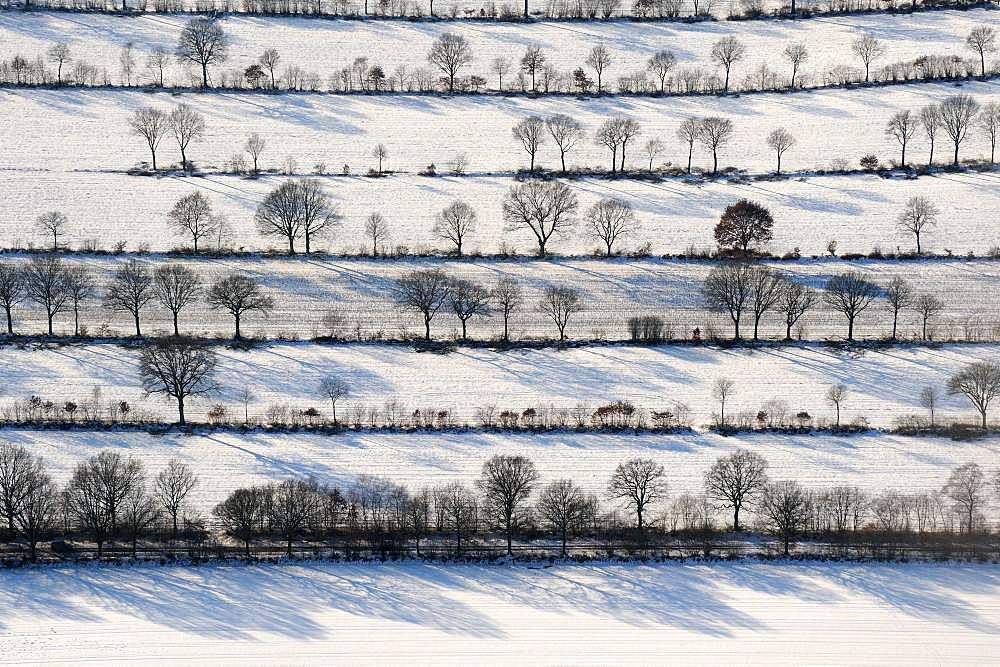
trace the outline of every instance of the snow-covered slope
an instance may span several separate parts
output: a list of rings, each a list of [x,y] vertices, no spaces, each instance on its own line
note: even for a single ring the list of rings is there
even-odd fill
[[[15,663],[82,662],[154,664],[192,662],[241,665],[252,663],[602,664],[651,663],[778,665],[823,664],[853,665],[990,664],[1000,659],[995,638],[1000,631],[1000,571],[993,565],[721,564],[551,566],[484,567],[428,564],[157,567],[58,567],[0,572],[0,637],[5,659]]]

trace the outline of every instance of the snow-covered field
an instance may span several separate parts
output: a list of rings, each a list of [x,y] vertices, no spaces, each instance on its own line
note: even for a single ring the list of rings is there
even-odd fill
[[[897,148],[884,135],[885,122],[896,112],[938,102],[956,92],[967,92],[983,103],[1000,100],[1000,82],[973,82],[961,84],[916,84],[853,90],[826,90],[813,93],[667,99],[631,98],[576,99],[409,96],[344,97],[318,94],[266,96],[242,93],[182,94],[112,90],[5,90],[0,93],[0,144],[6,148],[0,158],[0,169],[43,168],[58,172],[79,169],[124,170],[150,157],[144,141],[128,132],[127,118],[136,108],[151,105],[166,109],[184,101],[205,117],[207,128],[204,141],[188,147],[188,158],[202,168],[221,167],[242,148],[250,132],[261,133],[271,145],[266,162],[282,164],[291,155],[301,171],[309,172],[320,162],[337,174],[346,162],[356,174],[378,166],[370,154],[377,143],[385,144],[390,156],[385,168],[418,171],[430,163],[445,165],[460,152],[469,156],[468,170],[510,170],[527,165],[527,156],[511,136],[511,127],[526,116],[565,113],[577,118],[590,136],[607,117],[622,115],[637,120],[643,132],[630,146],[629,165],[645,166],[640,150],[643,140],[660,137],[668,146],[660,160],[686,165],[687,149],[674,135],[684,118],[719,115],[731,118],[736,126],[732,142],[719,151],[719,163],[761,173],[775,169],[775,158],[764,139],[771,130],[784,126],[798,138],[798,144],[784,155],[783,169],[829,168],[834,160],[843,159],[853,166],[865,153],[878,152],[885,162],[896,158]],[[606,166],[611,157],[589,140],[568,155],[568,165]],[[984,133],[975,133],[963,145],[962,159],[989,158],[989,144]],[[558,166],[558,152],[549,144],[542,146],[537,163],[547,167]],[[165,140],[161,146],[160,165],[180,161],[175,145]],[[695,166],[711,168],[711,154],[696,145]],[[924,160],[925,142],[917,136],[909,156]],[[947,159],[947,145],[939,141],[936,159]]]
[[[644,259],[560,259],[549,261],[461,261],[434,259],[378,260],[358,258],[246,258],[179,260],[158,256],[140,259],[151,268],[174,261],[191,267],[207,283],[235,272],[257,277],[276,303],[267,318],[253,312],[245,315],[241,326],[245,336],[309,338],[318,335],[355,336],[359,327],[362,338],[424,335],[422,316],[395,305],[396,279],[409,271],[439,268],[452,277],[470,279],[490,287],[501,277],[515,277],[524,289],[524,304],[511,317],[512,338],[559,338],[554,324],[537,307],[542,290],[551,285],[574,285],[582,293],[584,310],[572,317],[565,334],[572,339],[627,339],[626,319],[632,315],[657,314],[673,327],[674,338],[690,339],[695,326],[707,337],[709,324],[722,336],[732,335],[729,317],[707,313],[701,293],[702,282],[717,262]],[[893,261],[822,259],[771,263],[790,279],[821,290],[829,276],[856,270],[883,287],[894,277],[904,277],[916,291],[936,294],[946,306],[931,322],[929,331],[935,340],[962,339],[995,340],[1000,304],[989,297],[1000,284],[1000,263],[994,260]],[[80,321],[90,334],[134,333],[131,314],[111,311],[100,303],[102,288],[125,259],[119,257],[85,256],[66,260],[90,268],[98,282],[98,298],[83,302]],[[234,320],[226,313],[212,310],[201,300],[180,313],[181,332],[230,337]],[[847,320],[821,301],[801,319],[804,339],[844,338]],[[891,333],[891,313],[880,299],[858,317],[854,334],[859,338],[881,338]],[[47,329],[44,311],[27,301],[14,308],[16,332],[42,333]],[[172,333],[170,313],[151,302],[142,313],[143,333]],[[499,339],[502,329],[501,315],[471,318],[468,336],[480,339]],[[459,338],[460,322],[445,305],[432,322],[432,334],[438,340]],[[782,314],[769,311],[761,321],[761,337],[784,338],[785,328]],[[917,312],[906,309],[900,314],[900,337],[920,338]],[[70,335],[74,331],[72,310],[57,315],[53,331]],[[323,320],[331,311],[342,319],[336,333],[326,328]],[[743,321],[742,334],[752,335],[752,319]]]
[[[707,424],[718,407],[712,396],[712,385],[720,376],[734,380],[736,389],[726,405],[728,416],[744,410],[755,414],[769,398],[785,401],[790,416],[804,410],[815,418],[833,419],[833,410],[823,397],[830,384],[845,383],[852,393],[841,409],[844,423],[864,415],[875,426],[891,426],[895,417],[923,413],[917,398],[925,385],[942,387],[949,375],[970,362],[997,359],[996,347],[985,345],[946,346],[939,348],[899,348],[851,354],[821,347],[791,347],[760,350],[662,347],[642,348],[591,347],[566,350],[518,350],[502,352],[463,348],[449,354],[420,353],[403,347],[360,345],[329,347],[303,343],[265,346],[252,352],[219,349],[218,378],[223,390],[212,401],[226,403],[234,416],[244,411],[236,396],[246,386],[257,396],[250,406],[251,414],[262,416],[268,404],[279,402],[298,408],[315,407],[327,415],[330,405],[319,395],[318,384],[326,375],[341,378],[351,386],[351,396],[337,407],[342,420],[353,403],[381,409],[389,398],[402,404],[404,415],[418,408],[448,409],[461,422],[475,423],[475,409],[488,405],[519,410],[551,404],[568,408],[583,403],[592,409],[615,400],[629,400],[643,409],[664,410],[677,400],[689,404],[695,425]],[[95,345],[36,351],[5,349],[4,403],[34,395],[57,402],[90,400],[95,387],[101,388],[103,400],[127,400],[136,407],[176,419],[175,407],[155,397],[143,399],[137,372],[138,352],[112,345]],[[971,421],[976,415],[966,401],[951,397],[939,408],[940,420],[963,417]],[[210,402],[191,400],[188,414],[202,418]]]
[[[348,489],[359,475],[382,476],[415,490],[456,481],[471,484],[479,477],[483,462],[497,454],[525,455],[535,463],[543,482],[568,477],[590,492],[603,496],[616,465],[634,457],[650,458],[665,466],[671,497],[703,491],[703,474],[718,457],[746,447],[767,458],[772,479],[794,479],[810,489],[850,484],[875,493],[890,488],[909,493],[940,489],[952,468],[973,461],[989,471],[1000,465],[1000,437],[957,441],[936,437],[907,437],[894,435],[804,436],[765,434],[726,437],[710,433],[622,435],[577,433],[518,434],[488,433],[344,433],[336,435],[213,432],[202,434],[123,432],[108,433],[75,431],[60,432],[10,428],[0,432],[5,441],[19,444],[42,458],[59,481],[68,480],[76,463],[106,449],[141,460],[150,476],[156,475],[171,458],[188,463],[200,479],[190,498],[190,511],[206,514],[234,489],[267,481],[307,477]]]
[[[715,69],[709,58],[713,42],[732,35],[747,45],[747,58],[732,69],[735,82],[763,62],[786,79],[790,73],[780,52],[791,42],[805,43],[813,55],[800,71],[803,81],[813,78],[822,83],[822,73],[836,65],[861,66],[850,50],[850,44],[862,34],[872,34],[884,43],[885,54],[878,64],[915,59],[926,54],[973,57],[963,41],[974,27],[997,20],[993,9],[890,16],[878,15],[796,21],[703,23],[697,24],[589,23],[479,24],[390,21],[323,20],[286,18],[229,17],[220,22],[233,41],[225,68],[245,69],[270,47],[278,50],[282,58],[275,73],[280,76],[287,66],[298,66],[321,75],[323,82],[362,55],[391,75],[400,64],[412,69],[430,67],[424,58],[434,40],[446,31],[464,36],[471,45],[476,59],[464,72],[480,74],[492,89],[498,85],[490,64],[498,55],[516,61],[528,43],[543,48],[549,62],[564,72],[582,66],[592,47],[602,43],[613,52],[613,60],[602,78],[613,89],[617,78],[643,70],[649,57],[659,50],[672,50],[680,65]],[[74,56],[107,69],[113,82],[119,83],[118,60],[120,48],[130,42],[137,51],[140,81],[151,80],[145,68],[145,53],[157,47],[171,53],[187,16],[151,15],[127,18],[93,14],[5,12],[0,18],[0,54],[32,56],[44,52],[56,41],[67,41]],[[170,66],[165,79],[187,85],[190,81],[178,64]],[[517,76],[512,73],[505,87]]]
[[[723,564],[581,565],[490,567],[420,564],[169,567],[57,567],[0,572],[0,642],[4,649],[0,661],[18,663],[171,664],[175,663],[248,664],[268,663],[433,664],[779,664],[982,665],[1000,661],[1000,570],[993,565]]]
[[[866,176],[823,176],[759,182],[724,181],[693,184],[676,181],[657,183],[629,180],[580,179],[568,182],[579,198],[581,214],[603,197],[627,200],[636,212],[637,230],[620,244],[625,251],[650,243],[654,254],[679,253],[690,247],[714,248],[713,230],[723,209],[740,198],[749,198],[769,207],[776,221],[771,251],[780,254],[798,247],[804,255],[825,253],[828,240],[837,240],[839,253],[868,252],[878,245],[883,251],[912,250],[914,239],[895,224],[900,211],[911,196],[926,196],[943,209],[939,225],[926,231],[922,240],[924,251],[982,254],[1000,243],[997,226],[983,223],[1000,217],[1000,172],[940,174],[913,179]],[[256,180],[227,176],[145,178],[105,172],[53,172],[42,170],[0,171],[0,189],[5,195],[0,217],[0,245],[11,247],[46,247],[52,240],[27,223],[45,211],[61,210],[71,221],[60,243],[78,247],[90,240],[107,249],[120,240],[132,251],[144,245],[157,252],[191,244],[190,239],[176,234],[167,224],[167,213],[177,200],[197,190],[205,194],[233,231],[227,242],[233,247],[282,250],[280,241],[258,235],[253,222],[254,211],[265,195],[288,177],[266,176]],[[467,242],[465,252],[498,252],[501,242],[526,254],[534,251],[530,234],[505,232],[500,201],[515,181],[510,177],[489,176],[432,178],[397,174],[377,181],[361,176],[321,178],[332,198],[338,202],[343,221],[333,234],[317,246],[335,252],[371,251],[363,232],[366,218],[373,212],[382,212],[392,228],[391,246],[403,245],[416,252],[425,249],[449,250],[449,245],[433,235],[434,215],[458,198],[475,206],[479,225]],[[581,222],[575,232],[550,244],[553,253],[586,254],[600,244],[587,235]]]

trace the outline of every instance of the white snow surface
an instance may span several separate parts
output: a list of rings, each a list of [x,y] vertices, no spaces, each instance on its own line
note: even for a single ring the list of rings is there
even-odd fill
[[[307,565],[168,567],[52,567],[0,571],[0,642],[4,649],[0,662],[22,663],[174,664],[191,662],[236,665],[273,663],[428,664],[704,664],[797,665],[801,664],[978,665],[1000,661],[1000,569],[993,565],[785,564],[732,563],[644,565],[607,564],[491,567],[407,563],[379,565],[311,564]]]
[[[329,77],[361,55],[382,66],[388,76],[401,64],[411,69],[430,66],[425,59],[433,41],[446,31],[466,37],[476,58],[461,74],[480,74],[492,89],[498,84],[490,63],[500,55],[516,65],[505,79],[505,89],[515,80],[517,62],[527,45],[538,45],[561,72],[581,67],[593,47],[601,43],[611,51],[613,60],[601,76],[606,87],[615,90],[617,78],[645,69],[648,58],[660,49],[673,51],[680,67],[694,66],[718,72],[709,57],[713,42],[732,35],[747,45],[747,57],[733,67],[733,83],[764,62],[786,81],[791,71],[781,52],[789,42],[805,43],[811,56],[801,69],[799,81],[822,80],[822,73],[836,65],[863,67],[849,47],[862,34],[874,35],[886,49],[874,66],[932,55],[979,58],[965,46],[965,37],[975,27],[995,20],[994,9],[887,15],[850,16],[794,21],[754,21],[686,23],[558,22],[480,24],[440,22],[377,21],[239,16],[220,20],[230,39],[229,60],[221,67],[242,70],[256,61],[265,49],[276,48],[282,58],[275,71],[278,77],[290,65],[321,74],[324,88]],[[188,16],[152,15],[130,17],[38,11],[29,13],[5,12],[0,18],[0,42],[5,58],[17,53],[30,57],[44,53],[56,41],[66,41],[74,56],[108,71],[114,83],[119,83],[119,50],[128,42],[135,47],[137,79],[144,82],[153,80],[145,67],[145,53],[157,47],[171,54]],[[188,85],[189,79],[175,62],[167,70],[164,81]]]
[[[308,172],[322,162],[328,172],[339,173],[344,163],[360,174],[378,166],[371,154],[376,143],[386,144],[390,157],[384,168],[417,172],[428,164],[445,165],[459,153],[468,154],[471,171],[512,170],[527,165],[527,156],[511,135],[511,127],[526,116],[565,113],[579,120],[589,136],[610,116],[628,116],[640,122],[644,132],[627,154],[628,166],[645,166],[640,144],[647,138],[661,138],[669,147],[660,159],[685,166],[688,150],[674,136],[684,118],[717,115],[732,118],[735,128],[733,140],[719,151],[719,168],[731,165],[757,173],[775,169],[775,158],[764,139],[771,130],[785,126],[799,141],[783,158],[784,170],[829,168],[834,160],[843,159],[852,166],[866,153],[877,152],[885,162],[897,158],[898,146],[884,136],[885,122],[897,111],[935,103],[957,92],[970,93],[982,104],[998,100],[998,82],[912,84],[850,90],[836,89],[807,93],[654,99],[625,97],[586,99],[555,97],[530,98],[450,97],[421,95],[343,96],[323,94],[181,93],[110,90],[42,90],[8,89],[0,91],[0,144],[6,148],[0,159],[0,169],[46,168],[57,172],[78,169],[123,170],[150,158],[145,142],[129,133],[127,119],[135,109],[150,105],[165,109],[185,102],[205,117],[207,128],[203,142],[188,146],[188,158],[201,168],[222,168],[243,146],[250,132],[262,133],[270,143],[269,165],[293,156],[299,171]],[[568,166],[608,166],[609,155],[588,140],[567,156]],[[963,144],[962,159],[989,158],[989,144],[984,133],[976,133]],[[180,161],[175,144],[165,140],[160,147],[159,166]],[[539,166],[557,167],[558,154],[549,143],[538,153]],[[711,168],[711,154],[695,146],[695,166]],[[927,154],[925,143],[917,137],[909,155],[916,160]],[[947,142],[938,141],[936,160],[949,159]]]
[[[387,478],[414,491],[457,481],[472,485],[479,476],[483,462],[497,454],[523,455],[534,461],[543,483],[566,477],[588,491],[603,496],[616,465],[633,457],[651,458],[665,467],[671,497],[702,491],[704,472],[720,457],[745,447],[767,458],[771,479],[794,479],[811,490],[849,484],[876,493],[892,487],[904,493],[938,490],[953,467],[974,461],[990,472],[1000,465],[1000,438],[992,437],[961,442],[939,437],[911,437],[883,434],[834,435],[797,435],[763,434],[724,436],[711,433],[673,434],[605,434],[566,432],[534,434],[474,432],[427,433],[349,432],[333,435],[302,433],[289,434],[210,432],[189,434],[179,433],[55,431],[8,428],[0,431],[0,440],[21,445],[42,458],[58,481],[67,481],[76,463],[105,449],[141,460],[152,477],[173,458],[190,465],[200,479],[189,499],[188,511],[207,516],[233,489],[269,481],[307,477],[348,489],[361,474]],[[658,504],[653,511],[664,510],[666,505]]]
[[[744,197],[768,206],[776,221],[770,251],[780,254],[799,248],[803,255],[824,255],[828,240],[838,241],[838,253],[913,250],[914,238],[895,223],[907,199],[922,195],[937,203],[942,211],[938,225],[925,231],[921,242],[924,251],[982,254],[1000,242],[996,225],[985,224],[1000,217],[1000,172],[938,174],[914,179],[867,176],[818,176],[769,181],[727,180],[694,184],[672,179],[660,183],[592,178],[566,181],[579,198],[581,214],[601,198],[620,198],[633,205],[638,228],[615,248],[631,250],[649,243],[654,254],[680,253],[691,247],[714,248],[713,229],[725,207]],[[253,179],[225,176],[147,178],[107,172],[64,172],[41,170],[0,170],[0,186],[6,203],[0,211],[0,247],[46,247],[52,240],[29,223],[47,210],[61,210],[71,221],[59,243],[77,248],[89,240],[107,249],[120,240],[131,250],[144,246],[159,252],[190,245],[190,239],[169,228],[167,214],[178,198],[200,190],[233,230],[226,243],[234,248],[283,250],[281,240],[258,235],[252,217],[265,195],[289,177],[271,175]],[[429,177],[399,174],[376,180],[361,176],[319,177],[338,207],[344,220],[328,238],[318,241],[317,247],[334,252],[371,251],[363,230],[368,214],[378,210],[388,219],[392,233],[390,247],[405,246],[414,252],[429,249],[449,251],[452,246],[433,235],[434,216],[453,200],[468,201],[477,211],[477,229],[469,236],[463,251],[496,253],[502,243],[525,254],[533,252],[532,236],[523,232],[506,232],[500,202],[516,180],[503,176]],[[573,233],[550,243],[552,253],[583,254],[594,251],[601,243],[586,235],[583,222]]]
[[[746,410],[755,414],[769,398],[786,401],[790,416],[804,410],[815,418],[833,419],[833,411],[823,398],[828,386],[843,382],[851,393],[841,410],[844,423],[864,415],[874,426],[891,426],[897,417],[923,413],[917,397],[924,385],[941,386],[952,373],[972,361],[997,359],[994,345],[955,345],[936,348],[894,348],[856,353],[815,346],[724,350],[707,347],[585,347],[560,351],[555,349],[498,351],[460,347],[449,355],[415,351],[402,346],[362,345],[326,346],[305,343],[268,345],[251,352],[220,349],[217,373],[222,392],[206,399],[189,400],[189,416],[202,418],[212,402],[226,403],[234,416],[243,412],[236,394],[247,386],[257,395],[249,410],[260,417],[271,403],[285,403],[298,408],[315,407],[327,415],[330,406],[317,393],[321,379],[332,375],[348,382],[352,395],[337,408],[341,420],[352,403],[381,409],[389,398],[401,402],[406,415],[418,408],[449,409],[458,422],[476,423],[476,409],[489,405],[516,410],[547,405],[570,408],[583,403],[592,409],[621,398],[647,410],[664,410],[675,400],[689,404],[696,425],[707,424],[718,407],[711,394],[714,380],[724,376],[735,381],[735,392],[727,404],[727,416]],[[154,396],[144,399],[138,376],[138,351],[110,345],[64,347],[41,351],[8,348],[3,352],[7,370],[1,403],[34,395],[57,402],[90,400],[95,386],[101,388],[103,400],[127,400],[135,407],[175,420],[175,406]],[[970,403],[951,397],[941,406],[938,419],[976,418]]]

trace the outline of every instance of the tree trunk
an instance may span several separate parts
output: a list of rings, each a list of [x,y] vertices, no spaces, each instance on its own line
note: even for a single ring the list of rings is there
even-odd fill
[[[894,309],[892,331],[891,340],[894,341],[897,339],[897,331],[898,313],[898,309]]]
[[[792,339],[791,332],[792,323],[786,320],[786,335],[785,339],[787,340],[791,340]]]
[[[430,324],[431,318],[425,313],[425,340],[429,341],[431,340],[430,329]]]
[[[139,312],[137,311],[133,313],[136,333],[136,337],[141,337],[140,321]]]
[[[534,166],[535,152],[531,150],[530,155],[530,164],[529,171],[534,171]]]
[[[561,555],[564,559],[567,555],[567,532],[564,526],[561,531]]]
[[[528,13],[528,0],[524,0],[524,17],[528,19],[529,14]]]
[[[311,252],[310,247],[311,249],[310,239],[310,235],[307,231],[304,236],[305,246],[305,252],[308,256]]]
[[[904,143],[902,144],[901,155],[901,167],[905,169],[906,165],[906,144]]]
[[[13,335],[12,322],[12,310],[9,306],[5,308],[6,313],[7,325],[7,332],[9,335]]]
[[[505,311],[503,321],[503,341],[507,342],[509,337],[508,330],[509,313]]]
[[[207,63],[203,62],[202,61],[203,82],[202,86],[203,88],[207,88],[208,87],[207,80]]]
[[[54,315],[51,311],[47,313],[48,325],[48,335],[51,336],[53,335],[53,315]]]
[[[739,532],[739,506],[735,504],[734,509],[734,515],[733,532]]]
[[[713,174],[717,174],[717,152],[714,148],[713,151]]]
[[[611,173],[615,173],[616,169],[617,155],[617,146],[612,149],[612,168]]]
[[[566,172],[565,157],[565,151],[561,149],[561,162],[562,172],[564,173]]]
[[[959,163],[959,148],[960,142],[956,141],[954,149],[954,158],[953,165],[958,167]]]
[[[296,254],[294,246],[294,237],[290,234],[288,237],[288,255],[292,255]]]
[[[234,314],[235,324],[235,334],[234,338],[237,340],[241,340],[240,317],[240,313]]]
[[[740,317],[738,316],[734,318],[734,339],[737,340],[741,339],[740,326]]]
[[[689,174],[691,173],[692,165],[693,147],[693,143],[689,143],[689,152],[687,164],[687,173]]]
[[[178,314],[175,310],[172,314],[174,333],[175,336],[179,336],[178,319]]]
[[[782,153],[778,152],[777,157],[777,170],[776,172],[779,176],[781,172],[781,154]]]
[[[179,422],[180,425],[184,425],[185,423],[184,401],[183,397],[178,397],[177,400],[178,404]]]
[[[849,317],[849,324],[848,335],[847,340],[852,341],[853,339],[853,329],[854,319],[853,317]]]
[[[74,304],[74,336],[79,336],[79,309],[77,304]]]
[[[467,320],[463,318],[461,319],[462,331],[462,339],[463,341],[467,340]]]
[[[187,164],[185,148],[181,145],[182,163],[182,171],[186,171],[187,169]]]

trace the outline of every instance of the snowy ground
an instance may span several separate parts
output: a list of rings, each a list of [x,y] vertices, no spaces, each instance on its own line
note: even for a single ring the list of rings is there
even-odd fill
[[[511,319],[511,338],[558,338],[556,327],[537,307],[542,290],[549,285],[575,285],[582,293],[585,310],[572,317],[565,333],[570,339],[627,339],[626,318],[641,314],[659,314],[673,329],[673,338],[690,339],[696,326],[707,336],[710,323],[721,336],[731,336],[729,318],[706,312],[700,287],[716,262],[644,259],[523,261],[460,261],[433,259],[379,260],[366,259],[262,258],[175,260],[161,256],[140,259],[152,268],[173,261],[191,267],[207,284],[231,272],[255,276],[275,299],[275,307],[266,318],[254,313],[243,316],[243,335],[305,337],[331,334],[324,326],[324,316],[331,311],[342,319],[336,336],[353,338],[358,327],[363,338],[423,336],[423,317],[394,305],[396,278],[411,271],[438,267],[452,277],[470,279],[491,287],[499,277],[515,277],[524,288],[524,303]],[[974,321],[975,340],[996,340],[1000,303],[987,297],[1000,287],[1000,263],[994,260],[891,261],[821,259],[772,263],[790,279],[821,290],[829,277],[847,271],[859,271],[881,287],[897,276],[905,279],[919,292],[932,292],[944,301],[945,310],[931,321],[930,333],[935,340],[969,339],[967,325]],[[130,314],[111,311],[101,305],[103,288],[124,258],[88,256],[66,260],[90,268],[98,282],[98,298],[83,302],[80,321],[90,334],[134,333]],[[181,332],[231,337],[234,322],[228,314],[212,310],[202,300],[180,313]],[[804,339],[843,338],[846,334],[846,319],[821,302],[801,319]],[[857,338],[881,338],[891,333],[891,314],[881,299],[858,317],[854,331]],[[16,331],[38,333],[46,331],[44,311],[26,301],[14,309]],[[142,313],[143,333],[172,333],[171,315],[153,302]],[[446,305],[432,321],[432,334],[438,340],[459,338],[461,325]],[[503,318],[496,316],[469,320],[468,336],[481,340],[500,339]],[[762,320],[760,334],[766,338],[784,338],[784,316],[770,311]],[[900,337],[920,338],[919,318],[913,310],[900,313]],[[73,334],[73,313],[59,313],[53,326],[56,333]],[[752,320],[743,323],[743,335],[752,335]]]
[[[670,99],[626,98],[574,99],[410,96],[350,97],[323,95],[179,94],[110,90],[5,90],[0,93],[0,107],[7,111],[0,119],[0,169],[125,169],[150,158],[144,142],[127,131],[127,118],[135,108],[152,105],[167,109],[183,101],[204,115],[207,125],[205,141],[189,146],[187,157],[202,168],[223,167],[253,131],[264,135],[272,146],[267,163],[281,163],[292,155],[301,171],[310,172],[319,162],[336,174],[346,162],[356,174],[377,166],[370,153],[377,143],[385,143],[390,155],[386,168],[419,171],[429,163],[445,165],[459,152],[470,156],[469,171],[508,170],[527,165],[527,155],[511,137],[510,128],[525,116],[564,113],[578,118],[589,135],[609,116],[624,115],[639,121],[644,133],[631,146],[627,161],[634,166],[646,165],[639,151],[643,140],[660,137],[669,146],[661,160],[686,165],[687,149],[675,137],[676,128],[686,117],[714,115],[730,116],[736,128],[732,143],[720,150],[719,163],[758,172],[773,171],[775,159],[764,140],[769,131],[784,126],[798,138],[798,144],[783,157],[784,169],[829,168],[834,160],[843,159],[853,166],[866,153],[877,152],[887,161],[896,158],[896,149],[884,135],[884,124],[894,112],[938,102],[957,91],[971,93],[982,103],[999,100],[1000,82],[978,82],[961,84],[917,84],[854,90],[829,90],[812,93]],[[571,165],[607,165],[610,156],[588,140],[566,160]],[[989,146],[984,133],[976,133],[963,146],[962,159],[988,158]],[[161,146],[160,165],[180,161],[176,146],[165,140]],[[556,168],[559,154],[547,143],[537,157],[541,165]],[[711,155],[696,146],[695,166],[711,168]],[[924,141],[915,139],[910,156],[926,155]],[[937,159],[947,159],[947,146],[939,141]]]
[[[581,403],[592,408],[621,398],[645,409],[664,410],[674,401],[689,403],[695,425],[707,424],[718,407],[711,394],[716,378],[728,377],[736,384],[727,406],[727,415],[750,410],[754,415],[768,399],[784,400],[791,416],[803,410],[817,418],[833,419],[833,408],[823,400],[828,386],[844,382],[852,393],[841,409],[844,423],[864,415],[875,426],[890,426],[898,416],[923,413],[917,398],[925,385],[943,386],[948,376],[968,362],[997,359],[996,347],[984,345],[948,346],[934,349],[894,348],[878,352],[846,353],[814,346],[755,350],[665,347],[641,348],[590,347],[567,350],[519,350],[504,352],[463,348],[449,354],[418,353],[406,348],[369,345],[330,347],[306,344],[269,345],[251,353],[220,349],[218,377],[223,389],[212,401],[226,403],[234,415],[244,412],[236,394],[245,386],[257,394],[250,413],[262,416],[269,403],[280,402],[298,408],[315,407],[326,414],[330,405],[317,394],[321,378],[331,375],[347,381],[352,396],[337,407],[342,420],[353,403],[381,409],[388,398],[401,402],[404,415],[418,408],[448,409],[461,422],[475,423],[475,409],[488,405],[517,410],[545,405],[570,408]],[[103,400],[128,400],[135,407],[176,419],[175,407],[154,397],[143,399],[137,373],[138,352],[109,344],[36,351],[4,349],[6,373],[2,403],[35,395],[57,402],[90,400],[95,387],[101,388]],[[971,421],[975,414],[967,402],[955,398],[946,400],[938,413],[941,420],[963,417]],[[203,417],[209,403],[190,400],[189,416]]]
[[[680,253],[689,247],[714,248],[713,229],[725,207],[742,197],[750,198],[770,208],[776,221],[771,251],[780,254],[798,247],[804,255],[825,254],[828,240],[838,240],[838,253],[869,252],[877,246],[886,251],[911,250],[913,237],[899,229],[895,220],[909,197],[926,196],[943,208],[938,226],[927,231],[922,240],[924,251],[982,254],[1000,242],[996,228],[982,222],[1000,217],[1000,172],[941,174],[912,180],[871,176],[822,176],[758,182],[713,182],[697,185],[674,181],[655,183],[625,180],[582,179],[567,182],[579,197],[581,214],[599,199],[611,197],[627,200],[635,210],[638,229],[620,244],[626,251],[650,242],[653,254]],[[144,244],[156,252],[190,244],[190,239],[176,234],[167,224],[167,211],[182,197],[196,191],[204,193],[233,230],[227,244],[236,247],[282,250],[280,240],[258,236],[253,221],[254,210],[266,194],[287,178],[273,175],[254,180],[227,176],[149,178],[98,172],[7,171],[0,171],[0,184],[5,204],[0,213],[0,245],[10,247],[46,247],[52,240],[27,223],[45,211],[60,210],[71,219],[61,243],[76,247],[91,241],[107,249],[120,240],[132,251]],[[525,254],[533,251],[531,236],[504,231],[500,202],[515,180],[495,176],[426,178],[414,175],[398,175],[375,181],[365,177],[326,177],[321,180],[339,206],[344,221],[330,237],[317,245],[335,252],[356,252],[367,244],[363,229],[368,215],[376,210],[386,217],[392,229],[391,246],[402,245],[413,251],[450,248],[433,234],[434,215],[457,198],[471,203],[477,211],[478,227],[466,242],[466,252],[498,252],[501,241]],[[582,223],[575,233],[550,245],[554,253],[587,254],[600,243],[585,235]]]
[[[277,48],[282,58],[276,71],[279,77],[287,66],[298,66],[321,75],[325,89],[328,78],[359,56],[367,56],[371,64],[380,64],[389,76],[402,64],[411,70],[429,66],[424,59],[433,41],[445,31],[465,36],[472,47],[476,59],[463,73],[477,73],[494,89],[498,84],[490,63],[499,55],[515,61],[528,43],[542,47],[550,62],[563,72],[582,66],[593,45],[603,44],[611,50],[614,60],[604,73],[603,82],[614,90],[618,78],[644,69],[650,55],[667,48],[678,58],[678,65],[714,69],[709,57],[713,42],[732,35],[747,45],[747,58],[732,69],[734,83],[763,62],[787,79],[790,72],[779,52],[790,42],[803,42],[813,55],[800,71],[802,81],[822,81],[822,73],[836,65],[861,66],[850,50],[850,44],[862,34],[873,34],[885,45],[885,55],[877,64],[909,60],[928,54],[974,57],[964,44],[966,35],[976,26],[996,20],[995,11],[983,9],[968,11],[943,11],[892,16],[878,15],[795,21],[702,23],[696,24],[588,23],[480,24],[239,17],[226,18],[221,23],[233,41],[226,68],[246,69],[267,48]],[[137,51],[138,79],[149,82],[151,76],[145,69],[145,52],[157,47],[171,53],[187,16],[151,15],[127,18],[93,14],[4,12],[0,17],[0,53],[6,58],[18,53],[30,57],[43,53],[56,41],[67,41],[74,55],[109,71],[112,81],[119,82],[118,59],[121,46],[131,42]],[[172,64],[165,79],[187,85],[189,80],[179,65]],[[504,87],[514,80],[516,73],[511,73]]]
[[[850,484],[875,493],[891,487],[906,493],[939,490],[953,467],[974,461],[989,472],[1000,465],[1000,437],[958,442],[944,438],[885,435],[799,436],[764,434],[725,437],[710,433],[623,435],[574,433],[524,434],[475,433],[344,433],[339,435],[230,433],[152,435],[140,432],[92,433],[77,431],[59,432],[10,428],[0,431],[0,441],[21,445],[45,459],[46,465],[59,481],[68,480],[76,463],[105,449],[140,459],[153,477],[173,458],[188,463],[200,478],[190,498],[190,510],[205,515],[230,492],[242,486],[297,477],[310,477],[345,489],[361,474],[383,476],[414,490],[459,481],[470,484],[478,478],[484,461],[496,454],[525,455],[535,463],[543,482],[569,477],[586,490],[603,496],[615,467],[624,460],[637,457],[650,458],[666,467],[670,496],[702,492],[703,474],[717,458],[741,448],[749,448],[767,458],[772,479],[794,479],[810,489]],[[661,503],[653,513],[666,509]]]
[[[556,566],[552,568],[449,566],[421,564],[335,565],[94,568],[58,567],[0,573],[0,640],[4,662],[149,663],[209,662],[213,664],[284,663],[570,664],[665,663],[702,664],[933,664],[978,665],[1000,661],[1000,569],[990,565],[730,564]]]

